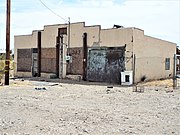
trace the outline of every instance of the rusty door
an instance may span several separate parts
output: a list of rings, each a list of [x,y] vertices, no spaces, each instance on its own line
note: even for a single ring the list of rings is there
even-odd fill
[[[120,77],[122,70],[123,72],[125,67],[124,58],[124,52],[125,48],[123,47],[119,47],[117,48],[109,48],[93,49],[89,49],[88,54],[88,62],[87,77],[88,81],[103,82],[113,83],[117,83],[120,84],[121,76]]]

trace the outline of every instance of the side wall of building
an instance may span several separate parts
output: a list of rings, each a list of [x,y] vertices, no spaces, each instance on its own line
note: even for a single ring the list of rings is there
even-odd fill
[[[134,53],[136,57],[135,62],[135,82],[138,82],[144,79],[148,80],[152,80],[165,78],[172,77],[173,73],[173,56],[176,52],[176,44],[166,41],[151,37],[144,35],[144,31],[139,29],[134,28],[133,33],[133,47]],[[170,58],[170,69],[168,70],[165,69],[166,61],[167,58]]]

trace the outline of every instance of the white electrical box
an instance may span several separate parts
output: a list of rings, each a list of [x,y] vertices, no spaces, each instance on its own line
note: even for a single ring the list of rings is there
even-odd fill
[[[132,85],[133,83],[133,71],[123,71],[125,72],[121,72],[121,85]]]
[[[72,57],[73,56],[66,56],[66,61],[70,61]]]

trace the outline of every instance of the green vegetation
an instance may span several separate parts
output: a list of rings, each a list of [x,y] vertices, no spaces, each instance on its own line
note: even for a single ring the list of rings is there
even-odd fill
[[[6,55],[4,53],[0,53],[0,83],[1,81],[1,80],[3,77],[5,70],[5,61]],[[13,71],[15,66],[14,63],[13,59],[13,55],[10,55],[10,71]],[[14,74],[10,73],[10,77],[11,76]]]

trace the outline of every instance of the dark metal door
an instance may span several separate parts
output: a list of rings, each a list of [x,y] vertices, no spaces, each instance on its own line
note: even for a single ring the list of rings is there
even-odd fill
[[[123,47],[120,47],[116,48],[108,48],[94,49],[90,49],[88,55],[88,64],[87,77],[88,81],[105,82],[112,83],[116,83],[120,84],[121,76],[120,72],[124,71],[125,64],[124,61],[124,52],[125,48]]]

